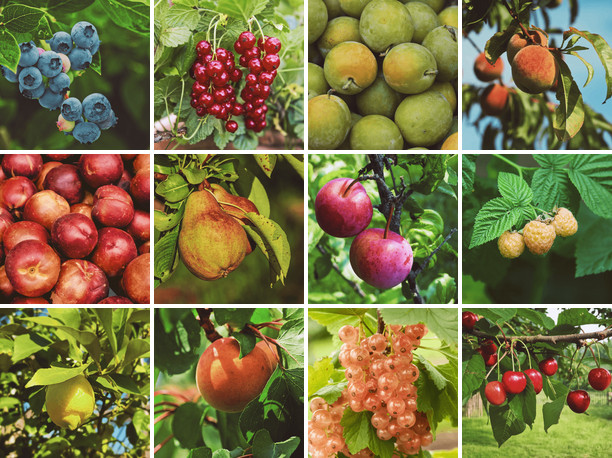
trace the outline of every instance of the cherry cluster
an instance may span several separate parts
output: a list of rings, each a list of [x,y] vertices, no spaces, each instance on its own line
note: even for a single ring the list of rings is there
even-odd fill
[[[421,446],[431,445],[433,438],[427,416],[417,410],[417,388],[414,384],[419,376],[419,370],[413,363],[413,349],[419,346],[422,338],[428,331],[423,323],[410,326],[386,326],[384,333],[376,333],[369,337],[364,337],[356,327],[344,326],[339,331],[339,337],[343,343],[339,355],[339,361],[345,369],[345,376],[348,382],[339,399],[330,405],[321,397],[312,398],[310,405],[313,417],[309,422],[308,444],[311,455],[315,458],[324,458],[335,456],[341,451],[345,456],[362,458],[375,456],[368,448],[355,454],[350,454],[343,437],[343,427],[339,424],[344,412],[349,407],[353,412],[372,411],[371,423],[380,440],[394,440],[398,452],[406,454],[417,454]]]
[[[256,45],[256,38],[253,33],[246,31],[241,33],[234,45],[235,51],[240,54],[239,63],[242,67],[248,68],[249,72],[246,76],[246,85],[240,95],[245,102],[242,106],[246,117],[245,127],[258,133],[266,127],[266,115],[268,108],[265,102],[271,93],[271,86],[276,76],[280,61],[278,54],[281,48],[281,41],[274,37],[263,37],[258,40]]]
[[[238,123],[230,118],[234,116],[246,116],[245,127],[258,133],[266,127],[266,115],[268,108],[265,102],[271,91],[270,87],[276,76],[280,60],[278,53],[281,48],[280,39],[273,37],[261,37],[256,45],[256,38],[253,33],[246,31],[241,33],[234,45],[235,51],[240,54],[238,64],[249,70],[246,79],[246,87],[239,93],[244,103],[238,101],[236,92],[244,72],[236,66],[234,53],[223,48],[218,48],[213,51],[212,45],[206,40],[200,41],[196,46],[197,57],[190,71],[190,75],[195,81],[192,86],[190,105],[195,109],[198,116],[211,115],[225,122],[226,131],[233,133],[238,129]]]

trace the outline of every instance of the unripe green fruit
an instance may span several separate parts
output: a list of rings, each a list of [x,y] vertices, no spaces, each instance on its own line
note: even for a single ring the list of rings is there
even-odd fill
[[[450,105],[453,112],[454,113],[457,107],[457,96],[455,90],[453,86],[450,82],[438,82],[436,81],[431,87],[430,89],[435,90],[439,92],[446,98]]]
[[[413,36],[414,26],[411,16],[406,7],[400,2],[396,0],[373,0],[364,8],[359,21],[359,31],[363,40],[372,51],[377,52],[383,52],[392,45],[401,43],[410,42]]]
[[[328,19],[328,14],[326,4],[321,0],[312,0],[308,2],[308,44],[314,43],[321,35],[324,31],[326,27]]]
[[[507,57],[510,64],[511,64],[514,58],[519,51],[527,46],[537,44],[546,47],[548,46],[548,37],[543,33],[537,30],[528,31],[533,41],[528,41],[523,33],[517,33],[512,36],[508,43],[507,48]]]
[[[543,92],[552,88],[555,82],[557,71],[557,66],[555,58],[548,49],[538,46],[527,46],[517,53],[512,62],[512,73],[514,81],[517,87],[524,92],[531,94],[538,94]]]
[[[368,115],[359,120],[352,128],[350,134],[350,145],[352,150],[396,150],[403,149],[403,138],[399,129],[395,123],[387,117],[379,115]]]
[[[458,6],[450,6],[441,11],[438,15],[439,20],[441,25],[447,25],[458,29]]]
[[[359,20],[351,17],[341,16],[328,22],[327,26],[317,43],[318,48],[323,56],[326,57],[330,50],[339,43],[348,41],[363,42],[359,30]]]
[[[339,0],[323,0],[327,8],[328,14],[328,20],[330,20],[343,15],[343,12],[340,6],[340,4]]]
[[[445,3],[445,0],[409,0],[405,3],[412,2],[420,2],[425,4],[432,8],[436,13],[436,14],[440,12],[443,8]]]
[[[358,110],[361,115],[369,115],[378,114],[392,119],[396,109],[400,102],[402,97],[399,93],[392,89],[385,81],[383,76],[379,75],[376,79],[373,84],[363,91],[355,96]]]
[[[339,0],[340,6],[342,10],[349,16],[356,18],[360,17],[364,8],[372,0]]]
[[[436,80],[443,82],[448,82],[458,77],[458,55],[457,30],[451,27],[445,26],[441,26],[430,31],[423,41],[423,45],[432,53],[436,61],[438,72]]]
[[[417,94],[426,91],[433,83],[438,72],[435,58],[427,48],[418,44],[412,43],[404,43],[392,48],[383,61],[383,74],[388,85],[395,90],[404,94]]]
[[[315,64],[308,62],[308,99],[327,93],[330,88],[325,78],[323,68]]]
[[[308,147],[312,149],[334,149],[341,145],[350,130],[351,124],[351,114],[345,102],[337,96],[329,95],[320,95],[309,100],[308,105]]]
[[[346,138],[341,145],[336,148],[338,150],[349,150],[351,149],[350,142],[350,132],[357,122],[361,119],[362,119],[362,116],[353,112],[351,112],[351,128],[349,131],[349,133]]]
[[[49,385],[46,392],[46,406],[49,416],[54,423],[62,428],[68,428],[73,431],[92,415],[95,407],[95,396],[91,385],[87,379],[81,374],[63,382]]]
[[[377,64],[376,59],[372,53],[366,46],[361,43],[348,41],[338,44],[330,51],[325,59],[324,68],[325,78],[333,89],[342,94],[356,94],[362,91],[373,83],[377,74]]]
[[[450,105],[443,95],[437,91],[433,90],[429,90],[420,94],[412,95],[405,98],[398,107],[395,114],[395,121],[400,129],[405,140],[410,144],[416,146],[431,146],[441,141],[447,134],[452,124],[453,116]]]
[[[414,33],[411,41],[415,43],[421,44],[423,40],[430,31],[441,25],[438,17],[435,11],[425,3],[419,2],[410,2],[403,5],[409,12],[414,24]]]

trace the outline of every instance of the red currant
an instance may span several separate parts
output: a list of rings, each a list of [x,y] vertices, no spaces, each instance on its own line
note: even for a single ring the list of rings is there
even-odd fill
[[[261,59],[256,58],[254,59],[249,60],[247,65],[251,73],[258,74],[262,71],[263,68]]]
[[[222,63],[217,61],[211,61],[208,65],[206,69],[206,73],[211,77],[215,77],[219,75],[220,73],[224,71],[224,68]]]
[[[271,85],[274,79],[274,78],[271,73],[265,72],[263,72],[259,74],[258,81],[259,83],[267,85]]]
[[[234,48],[237,53],[242,55],[245,50],[242,44],[238,41],[237,40],[234,44]]]
[[[215,101],[215,102],[220,103],[225,101],[227,97],[227,93],[225,89],[223,88],[218,88],[213,91],[213,97]]]
[[[257,83],[257,76],[253,74],[247,74],[247,76],[245,78],[246,84],[249,85],[253,85]]]
[[[207,112],[205,107],[201,106],[199,106],[196,108],[196,112],[197,116],[201,117],[205,115],[206,115]]]
[[[221,111],[222,108],[220,104],[216,103],[214,104],[208,108],[208,112],[212,115],[214,116],[218,116]]]
[[[264,99],[267,99],[269,96],[271,91],[269,85],[261,85],[258,92],[260,96]]]
[[[229,75],[226,71],[222,71],[222,72],[212,79],[214,85],[217,86],[221,87],[227,85],[229,81]]]
[[[246,128],[250,130],[254,130],[254,129],[256,125],[255,121],[251,119],[246,119],[245,124]]]
[[[243,75],[243,72],[239,69],[233,69],[230,75],[230,80],[233,82],[239,82]]]
[[[206,67],[204,65],[198,64],[197,64],[194,69],[194,74],[196,81],[202,84],[206,84],[208,82],[209,78]]]
[[[200,106],[199,102],[197,98],[191,98],[190,103],[191,107],[194,108],[198,108]]]
[[[210,54],[212,49],[211,45],[208,41],[204,40],[199,42],[196,46],[196,52],[199,56],[203,56],[207,54]]]
[[[209,93],[204,93],[200,96],[199,101],[200,105],[210,108],[214,103],[214,99],[213,96]]]
[[[239,64],[243,67],[247,67],[249,61],[244,55],[239,58]]]
[[[244,114],[244,109],[242,105],[238,104],[234,104],[231,110],[231,114],[234,116],[240,116]]]
[[[235,63],[233,59],[234,58],[226,60],[224,65],[226,70],[229,72],[233,71],[235,67]]]
[[[261,52],[260,48],[256,47],[254,47],[250,49],[246,51],[245,51],[244,55],[247,59],[260,58],[261,56]]]
[[[235,121],[228,121],[225,126],[226,130],[231,133],[235,133],[238,128],[238,123]]]
[[[278,38],[274,37],[269,37],[264,43],[264,49],[267,54],[276,54],[280,51],[281,47],[281,42]]]
[[[216,52],[215,50],[216,57],[218,61],[224,62],[228,59],[229,53],[230,52],[223,48],[217,48]]]
[[[207,87],[197,81],[193,83],[192,88],[193,93],[200,95],[205,92],[206,92],[207,88]]]
[[[269,54],[264,57],[262,64],[264,68],[268,71],[274,70],[278,68],[280,64],[280,58],[275,54]]]
[[[238,42],[240,42],[245,50],[249,49],[255,46],[256,39],[254,35],[249,31],[245,31],[240,34],[238,38]]]

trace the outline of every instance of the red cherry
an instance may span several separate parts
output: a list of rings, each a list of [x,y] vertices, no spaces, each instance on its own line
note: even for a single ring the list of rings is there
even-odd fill
[[[267,85],[271,85],[274,79],[274,78],[271,73],[265,72],[263,72],[259,74],[258,81],[259,83]]]
[[[208,110],[209,113],[214,116],[218,116],[221,111],[222,107],[220,104],[216,103],[211,106],[210,107]]]
[[[233,69],[230,75],[230,80],[233,82],[239,82],[243,75],[243,72],[239,69]]]
[[[234,116],[240,116],[244,114],[244,109],[242,105],[238,104],[233,104],[233,106],[231,110],[231,114]]]
[[[499,405],[503,404],[506,400],[506,391],[502,383],[498,381],[490,381],[485,387],[485,396],[490,403],[494,405]]]
[[[218,61],[224,62],[228,59],[229,55],[229,51],[223,48],[217,48],[215,52],[216,57]]]
[[[196,52],[199,56],[203,56],[211,53],[212,48],[210,43],[208,41],[204,40],[197,43],[196,48]]]
[[[590,403],[590,399],[589,395],[585,390],[581,390],[570,391],[567,397],[567,402],[571,410],[577,413],[584,413],[588,408]]]
[[[465,311],[463,312],[462,313],[462,325],[463,329],[468,331],[472,331],[475,325],[478,320],[478,316],[474,313],[469,311]]]
[[[227,85],[229,81],[229,75],[226,71],[222,71],[220,74],[213,78],[213,81],[212,79],[214,85],[220,87]]]
[[[497,347],[493,340],[489,339],[482,344],[481,345],[481,350],[482,348],[484,354],[491,354],[496,353],[497,349]]]
[[[200,105],[198,99],[196,98],[191,98],[190,102],[190,106],[197,109]]]
[[[540,372],[534,369],[531,368],[524,371],[524,372],[530,379],[534,387],[535,393],[538,394],[542,391],[543,387],[543,380],[542,376]]]
[[[548,376],[551,376],[555,374],[558,368],[558,366],[557,361],[553,358],[548,358],[539,362],[538,366],[539,366],[540,371],[544,374]]]
[[[256,47],[254,47],[250,49],[246,51],[245,51],[244,55],[247,59],[260,58],[261,56],[261,52],[260,48]]]
[[[231,133],[235,133],[238,128],[238,123],[235,121],[228,121],[225,126],[226,130]]]
[[[215,101],[215,102],[219,103],[224,102],[227,98],[227,93],[225,89],[223,88],[218,88],[214,90],[213,91],[213,97]]]
[[[512,371],[508,371],[503,374],[502,381],[506,392],[516,394],[521,393],[525,389],[526,385],[526,378],[525,374],[521,372]]]
[[[281,42],[278,38],[274,37],[269,37],[264,43],[264,49],[267,54],[276,54],[280,51],[281,47]]]
[[[263,67],[262,66],[262,62],[260,59],[256,58],[248,61],[248,67],[251,72],[251,73],[258,74],[262,71]]]
[[[195,95],[200,95],[205,92],[206,92],[207,88],[207,87],[197,81],[193,83],[192,88],[193,93],[197,94]]]
[[[207,74],[211,77],[215,77],[222,73],[224,70],[223,64],[221,62],[215,61],[211,61],[208,65],[206,71]]]
[[[497,355],[496,353],[488,354],[485,353],[482,348],[478,348],[476,351],[483,357],[486,366],[494,366],[497,361]]]
[[[234,44],[234,48],[237,53],[239,54],[243,54],[245,50],[245,49],[242,44],[238,41],[237,40]]]
[[[196,109],[196,114],[200,117],[205,116],[207,112],[206,108],[202,106],[198,106]]]
[[[604,368],[595,368],[590,371],[588,377],[589,384],[596,390],[600,391],[604,391],[610,384],[612,380],[612,376],[608,370]]]
[[[245,50],[249,49],[255,46],[256,39],[254,35],[249,31],[245,31],[240,34],[238,38],[238,42],[240,42],[242,46]]]
[[[269,54],[264,57],[262,64],[264,68],[268,71],[270,71],[274,70],[278,68],[280,64],[280,58],[275,54]]]
[[[212,95],[208,93],[205,93],[201,95],[199,99],[199,103],[203,106],[210,108],[214,103],[214,99]]]

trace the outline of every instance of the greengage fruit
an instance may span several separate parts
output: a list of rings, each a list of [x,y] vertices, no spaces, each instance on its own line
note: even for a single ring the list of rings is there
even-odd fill
[[[326,94],[330,88],[326,80],[325,81],[324,71],[322,67],[313,63],[308,62],[308,99],[321,95]]]
[[[450,105],[453,112],[454,113],[457,107],[457,95],[453,86],[450,82],[440,82],[436,81],[431,87],[430,90],[435,90],[439,92],[446,98]]]
[[[458,6],[449,6],[440,12],[438,15],[439,20],[441,25],[447,25],[458,29]]]
[[[362,91],[372,84],[376,77],[378,69],[376,59],[368,47],[361,43],[348,41],[337,44],[328,54],[324,63],[324,69],[325,77],[330,86],[341,94],[356,94]]]
[[[374,52],[383,52],[393,45],[412,41],[414,30],[413,20],[407,8],[400,2],[396,0],[372,0],[363,10],[359,20],[359,33],[367,46]]]
[[[371,0],[339,0],[340,8],[347,15],[359,19],[361,15],[364,8]]]
[[[403,149],[404,142],[401,132],[395,123],[387,117],[380,115],[367,115],[358,121],[351,130],[350,135],[350,143],[351,149],[358,150],[398,150]]]
[[[321,0],[313,0],[308,2],[308,44],[315,43],[324,31],[326,27],[328,19],[328,12],[325,3]]]
[[[321,95],[308,100],[308,146],[312,149],[334,149],[341,145],[344,140],[347,136],[351,126],[351,113],[348,107],[344,101],[338,97],[333,95]]]
[[[392,119],[396,109],[400,102],[402,97],[399,93],[391,88],[386,82],[382,74],[379,74],[374,82],[366,89],[355,96],[356,105],[359,112],[362,116],[371,115],[381,115]]]
[[[435,81],[446,82],[456,79],[458,75],[458,56],[457,29],[446,26],[441,26],[430,31],[424,39],[422,44],[432,53],[436,61],[438,73]]]
[[[445,2],[445,0],[408,0],[408,2],[419,2],[424,3],[433,9],[436,13],[440,13],[440,12],[444,6]]]
[[[317,42],[318,48],[324,58],[334,46],[342,42],[349,41],[362,42],[362,38],[359,29],[360,20],[346,16],[342,16],[329,21],[325,30]]]
[[[409,12],[414,24],[414,33],[411,41],[420,44],[428,33],[435,28],[441,25],[437,14],[431,7],[424,3],[420,2],[407,2],[404,6]]]
[[[423,93],[408,96],[401,102],[396,111],[394,119],[399,128],[405,140],[410,144],[416,146],[431,146],[441,141],[447,134],[452,124],[453,116],[450,105],[446,99],[440,92],[433,90],[429,90]]]
[[[434,82],[438,73],[436,59],[428,49],[421,45],[414,43],[404,43],[393,47],[385,57],[383,63],[383,72],[385,80],[390,87],[403,94],[418,94],[427,90]]]

